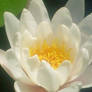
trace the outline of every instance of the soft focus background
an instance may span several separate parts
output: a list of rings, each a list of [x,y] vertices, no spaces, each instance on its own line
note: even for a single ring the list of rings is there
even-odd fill
[[[25,7],[27,3],[27,1],[25,0],[0,0],[0,49],[6,50],[10,48],[10,46],[6,35],[5,28],[3,24],[3,20],[2,17],[3,11],[10,11],[16,15],[18,17],[19,17],[24,6]],[[0,67],[0,92],[14,92],[14,88],[13,86],[14,80],[11,79],[4,70]],[[65,5],[67,1],[68,0],[43,0],[46,6],[49,13],[50,18],[52,18],[52,17],[56,10]],[[86,16],[92,12],[92,0],[85,0],[85,7],[86,5],[85,12],[85,16]],[[86,89],[82,89],[81,92],[92,92],[92,88],[88,88]]]

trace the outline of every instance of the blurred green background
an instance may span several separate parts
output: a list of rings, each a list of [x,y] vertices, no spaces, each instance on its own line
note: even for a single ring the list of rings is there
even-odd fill
[[[10,48],[10,47],[6,34],[4,25],[3,24],[3,20],[2,22],[1,16],[3,14],[2,12],[7,10],[8,11],[12,12],[13,13],[18,17],[19,17],[19,14],[20,16],[22,10],[26,5],[27,1],[25,0],[0,0],[0,22],[1,20],[0,27],[2,24],[3,26],[1,27],[0,28],[0,49],[6,50]],[[14,80],[11,79],[4,70],[0,67],[0,92],[14,92],[14,88],[13,86]],[[52,18],[52,17],[56,10],[60,8],[61,7],[62,7],[66,4],[67,0],[43,0],[49,13],[50,18]],[[85,7],[85,16],[86,16],[90,13],[92,12],[92,0],[85,0],[86,4],[85,2],[86,9]],[[92,88],[87,88],[89,89],[82,89],[81,92],[92,92]]]

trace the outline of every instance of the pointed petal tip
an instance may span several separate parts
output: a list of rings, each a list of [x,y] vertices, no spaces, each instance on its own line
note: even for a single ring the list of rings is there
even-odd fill
[[[31,12],[27,9],[25,7],[22,11],[21,17],[22,16],[24,16],[30,13]]]
[[[5,17],[6,16],[10,14],[10,12],[6,11],[4,13]]]
[[[13,17],[13,20],[16,16],[12,13],[7,11],[5,12],[4,13],[4,20],[8,22],[12,20]]]
[[[5,11],[4,14],[4,18],[6,18],[10,17],[11,18],[10,16],[14,16],[14,14],[8,11]]]
[[[70,12],[66,7],[64,7],[60,8],[59,10],[57,10],[52,19],[52,24],[55,30],[57,27],[57,26],[63,24],[69,27],[71,27],[72,23],[72,18]]]
[[[42,60],[41,63],[43,66],[47,64],[49,64],[44,60]]]
[[[63,10],[66,10],[70,13],[69,9],[66,7],[62,7]]]
[[[24,12],[29,12],[29,10],[25,8],[21,11]]]
[[[50,66],[51,68],[51,66],[47,61],[43,60],[41,62],[42,66]]]
[[[11,13],[7,11],[5,12],[4,13],[4,17],[5,19],[11,15]]]

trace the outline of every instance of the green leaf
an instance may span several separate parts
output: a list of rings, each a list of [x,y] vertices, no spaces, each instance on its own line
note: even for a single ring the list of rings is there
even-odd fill
[[[27,0],[0,0],[0,26],[3,26],[4,22],[3,15],[5,11],[7,11],[11,12],[16,15],[18,15],[22,10],[25,6],[27,2]]]

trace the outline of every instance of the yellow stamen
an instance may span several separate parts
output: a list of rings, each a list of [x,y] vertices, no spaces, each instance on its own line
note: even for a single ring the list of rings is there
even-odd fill
[[[38,56],[40,60],[41,62],[41,60],[45,60],[55,69],[59,67],[61,63],[65,60],[73,61],[73,58],[72,60],[71,55],[72,49],[70,48],[67,49],[67,46],[64,44],[63,44],[60,46],[58,46],[56,42],[53,42],[53,44],[49,45],[45,42],[40,46],[38,44],[36,47],[32,48],[30,48],[30,54],[31,56],[38,55]]]

